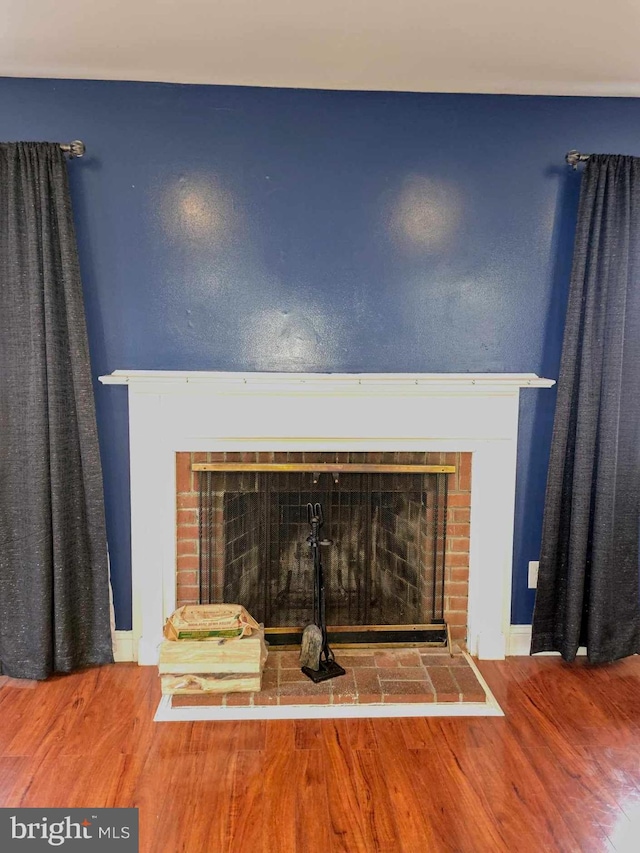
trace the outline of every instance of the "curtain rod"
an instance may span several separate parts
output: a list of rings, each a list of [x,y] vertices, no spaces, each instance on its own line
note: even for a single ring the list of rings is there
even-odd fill
[[[69,143],[60,143],[59,147],[63,152],[68,154],[70,158],[80,158],[86,153],[86,147],[83,141],[75,140]]]
[[[579,162],[586,162],[590,158],[591,154],[583,154],[574,149],[572,149],[566,154],[565,159],[568,165],[571,166],[575,171]]]

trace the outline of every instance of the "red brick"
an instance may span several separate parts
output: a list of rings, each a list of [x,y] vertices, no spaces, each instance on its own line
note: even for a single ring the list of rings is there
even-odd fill
[[[219,706],[223,704],[225,694],[208,694],[180,694],[172,696],[172,701],[171,703],[173,707],[212,706]]]
[[[377,673],[381,683],[385,681],[419,681],[424,680],[425,676],[424,670],[421,666],[405,667],[396,666],[398,667],[381,668],[377,668]]]
[[[374,658],[376,667],[397,667],[400,665],[397,659],[391,650],[387,651],[375,652]]]
[[[265,706],[279,705],[279,692],[277,688],[271,688],[266,690],[262,690],[254,695],[254,705]]]
[[[176,489],[178,493],[192,492],[191,461],[190,454],[181,452],[176,454]]]
[[[469,664],[466,659],[466,658],[460,651],[455,649],[451,650],[446,648],[447,656],[448,654],[447,662],[447,666],[459,668],[462,667],[469,668]]]
[[[195,604],[198,600],[200,591],[198,586],[180,585],[180,592],[182,598],[187,598]]]
[[[177,526],[183,526],[198,525],[198,512],[194,509],[179,509],[177,512]]]
[[[355,681],[355,677],[352,671],[348,671],[345,675],[332,680],[330,685],[334,700],[338,697],[350,696],[355,697],[357,690]]]
[[[449,627],[449,633],[451,637],[452,641],[461,643],[466,645],[466,635],[467,629],[466,625],[464,626],[458,626],[454,625]]]
[[[450,537],[465,537],[468,541],[470,534],[470,524],[466,523],[452,523],[447,525],[447,535]]]
[[[177,531],[177,536],[179,540],[198,540],[199,536],[199,526],[197,525],[178,524]]]
[[[178,510],[185,509],[197,509],[199,504],[199,496],[195,493],[177,494],[177,506]]]
[[[453,677],[449,668],[445,666],[429,666],[428,671],[434,689],[439,701],[449,701],[440,697],[446,695],[454,695],[458,698],[459,692],[457,683]]]
[[[375,667],[375,658],[373,653],[361,653],[350,650],[346,651],[339,650],[337,658],[338,662],[344,667],[348,669],[358,667],[358,668]]]
[[[468,606],[468,598],[464,597],[448,596],[446,603],[446,610],[449,611],[467,612]]]
[[[285,696],[281,695],[279,705],[331,705],[331,694],[327,693],[323,694],[311,695],[289,695]]]
[[[278,688],[278,673],[277,669],[269,669],[265,667],[261,680],[261,691],[274,690]]]
[[[469,538],[447,538],[447,551],[449,552],[468,553],[469,549]]]
[[[468,567],[469,559],[468,553],[461,552],[457,552],[453,553],[447,553],[446,562],[447,567]]]
[[[299,662],[297,668],[281,669],[279,677],[280,686],[294,684],[308,684],[308,678],[301,672]]]
[[[207,452],[195,452],[191,454],[191,459],[192,463],[205,463],[209,461]]]
[[[394,701],[399,702],[403,701],[412,702],[433,702],[433,689],[430,682],[425,678],[421,681],[382,681],[382,695],[386,701]],[[419,697],[413,699],[400,697],[412,697]]]
[[[470,453],[460,454],[459,473],[459,487],[461,491],[471,491],[471,460],[472,458]]]
[[[299,652],[295,651],[275,651],[271,654],[281,669],[300,669],[300,665]]]
[[[463,697],[463,701],[474,702],[482,702],[486,701],[485,693],[474,672],[468,667],[458,666],[451,672],[456,682]]]
[[[196,555],[198,552],[198,540],[188,540],[180,539],[177,543],[177,556],[190,555]]]
[[[249,692],[244,693],[231,693],[225,694],[225,706],[246,706],[251,704],[251,698],[253,694]]]
[[[468,582],[464,581],[450,581],[447,583],[446,590],[447,594],[452,597],[459,596],[468,597]]]
[[[448,520],[457,523],[470,523],[470,509],[463,507],[456,507],[449,510],[447,515]]]
[[[463,493],[459,492],[448,495],[448,506],[454,508],[465,508],[470,506],[470,496],[468,493]]]
[[[377,704],[382,703],[383,699],[382,697],[382,693],[362,693],[358,692],[358,704]]]
[[[466,625],[467,619],[467,612],[448,612],[446,620],[449,625]]]
[[[434,694],[430,693],[404,694],[397,694],[387,693],[383,695],[383,703],[388,704],[411,704],[432,703],[436,700]]]
[[[177,557],[177,568],[179,572],[183,570],[198,569],[199,567],[199,560],[198,556],[190,555],[181,555]]]
[[[281,704],[286,704],[291,697],[309,697],[314,698],[319,696],[324,698],[323,704],[328,704],[326,697],[329,693],[329,689],[326,683],[316,684],[302,675],[304,682],[283,684],[281,678],[279,684],[279,688]]]
[[[396,656],[400,666],[403,667],[413,667],[421,665],[420,653],[415,649],[411,649],[403,650],[401,649],[396,652]]]
[[[380,682],[377,674],[378,670],[368,669],[359,670],[355,669],[354,674],[359,695],[361,694],[370,695],[381,695],[381,691]],[[360,695],[360,701],[363,701],[361,697]]]
[[[469,577],[469,568],[463,566],[451,567],[451,580],[455,582],[468,581]]]
[[[198,572],[195,570],[190,570],[186,571],[177,571],[177,584],[180,586],[193,586],[197,585],[198,581]]]

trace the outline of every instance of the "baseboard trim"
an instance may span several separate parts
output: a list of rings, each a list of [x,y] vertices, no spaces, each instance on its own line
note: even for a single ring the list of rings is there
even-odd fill
[[[530,625],[511,625],[507,641],[507,656],[529,656],[530,652],[532,633],[532,626]],[[586,647],[579,647],[577,654],[581,656],[586,654]],[[543,652],[538,654],[559,656],[559,652]]]
[[[507,639],[506,656],[529,656],[531,643],[532,625],[511,625]],[[114,657],[117,662],[137,661],[137,644],[134,640],[132,631],[115,630],[113,640]],[[586,648],[580,647],[577,655],[586,655]],[[555,652],[546,652],[540,654],[553,655],[560,654]]]
[[[119,662],[137,661],[137,656],[136,652],[137,648],[137,644],[134,640],[132,631],[116,630],[113,634],[113,645],[114,661]]]

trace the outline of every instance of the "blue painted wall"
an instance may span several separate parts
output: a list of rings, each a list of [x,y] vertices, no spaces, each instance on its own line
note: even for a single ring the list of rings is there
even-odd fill
[[[334,92],[102,82],[0,79],[1,136],[6,140],[83,138],[89,156],[70,165],[94,375],[120,368],[347,371],[528,371],[557,378],[580,176],[564,166],[564,153],[571,149],[640,154],[640,101],[612,99]],[[538,557],[544,487],[555,396],[553,391],[526,391],[522,395],[515,548],[513,622],[530,622],[534,594],[527,588],[527,561]],[[130,577],[126,390],[95,386],[105,480],[108,524],[118,628],[130,628]]]

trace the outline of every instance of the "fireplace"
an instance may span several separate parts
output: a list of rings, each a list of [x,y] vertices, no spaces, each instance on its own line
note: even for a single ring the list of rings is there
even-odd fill
[[[510,619],[513,530],[519,394],[521,388],[545,388],[555,383],[532,374],[256,374],[122,370],[99,378],[106,385],[128,385],[131,489],[133,629],[139,663],[156,664],[164,620],[176,607],[176,453],[400,453],[471,454],[471,476],[467,644],[470,652],[482,658],[504,658]]]
[[[326,545],[322,548],[330,639],[334,643],[443,643],[447,639],[465,643],[467,615],[471,454],[388,453],[176,453],[177,518],[177,605],[238,601],[266,626],[270,644],[289,645],[299,642],[302,628],[312,621],[313,588],[311,554],[308,544],[308,506],[318,503],[323,508]]]

